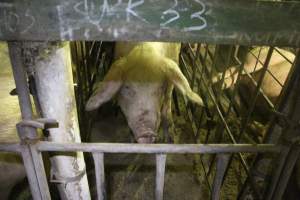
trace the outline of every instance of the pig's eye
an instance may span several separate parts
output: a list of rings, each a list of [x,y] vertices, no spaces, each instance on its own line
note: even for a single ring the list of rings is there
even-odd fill
[[[133,90],[134,89],[126,85],[124,87],[123,85],[122,92],[121,90],[122,95],[129,97],[131,97],[135,96],[136,92]]]

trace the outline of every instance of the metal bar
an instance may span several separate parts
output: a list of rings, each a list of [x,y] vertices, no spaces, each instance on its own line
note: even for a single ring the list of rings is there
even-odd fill
[[[50,200],[51,198],[48,184],[43,161],[42,154],[41,152],[37,151],[36,146],[32,144],[33,145],[28,145],[30,149],[33,161],[38,182],[41,193],[42,200]]]
[[[212,154],[217,153],[238,153],[242,152],[253,153],[260,152],[279,153],[282,147],[280,145],[266,144],[254,144],[256,145],[248,144],[186,144],[182,145],[178,144],[145,144],[107,143],[72,143],[68,142],[62,143],[41,141],[37,143],[37,149],[40,151],[54,151],[67,152],[74,151],[91,152],[114,153],[151,153],[149,154],[157,153],[175,153],[179,154],[190,153]]]
[[[45,0],[45,4],[41,5],[39,0],[32,0],[29,5],[26,1],[1,2],[0,7],[0,40],[29,40],[33,41],[84,40],[88,41],[97,40],[110,41],[114,40],[169,41],[201,41],[211,43],[237,43],[245,45],[263,45],[300,46],[300,39],[299,34],[300,26],[298,22],[300,6],[298,1],[288,1],[278,2],[253,0],[255,1],[217,0],[191,0],[179,1],[174,6],[174,0],[168,0],[162,1],[158,4],[152,1],[125,1],[91,0],[87,2],[80,0],[69,0],[61,1]],[[290,26],[285,26],[287,21]]]
[[[165,154],[157,154],[156,157],[156,181],[155,194],[156,200],[163,200],[164,183],[165,171],[166,159],[167,155]]]
[[[8,42],[10,60],[12,65],[13,73],[14,78],[18,95],[19,103],[20,108],[23,121],[24,120],[31,120],[33,115],[32,106],[30,98],[26,75],[23,67],[22,58],[22,42]],[[37,177],[36,170],[33,161],[29,146],[25,145],[21,145],[21,153],[23,160],[26,172],[30,186],[31,193],[34,200],[42,199],[42,193],[39,187],[39,183]],[[35,128],[31,127],[17,127],[18,134],[22,138],[26,138],[35,139],[37,136],[37,132]]]
[[[247,124],[250,119],[256,103],[257,97],[258,99],[259,91],[260,90],[265,74],[267,69],[269,65],[270,60],[273,52],[273,47],[271,47],[268,52],[265,62],[263,66],[262,73],[260,77],[255,91],[255,95],[251,100],[251,105],[247,113],[248,113],[245,118],[242,122],[242,125],[238,135],[237,140],[239,142],[246,128]]]
[[[264,199],[267,200],[271,200],[273,195],[274,195],[275,190],[278,183],[279,178],[280,180],[280,175],[284,167],[286,160],[287,157],[290,151],[290,148],[283,148],[283,149],[278,156],[278,160],[276,164],[276,169],[272,176],[272,178],[270,181],[270,185],[269,185],[267,190],[266,191]]]
[[[98,200],[102,200],[106,199],[105,184],[105,179],[104,162],[104,154],[102,153],[93,153],[94,165],[95,163],[96,178],[97,194]]]
[[[252,52],[250,50],[250,54],[251,53],[253,57],[257,59],[256,62],[256,64],[254,70],[247,73],[251,73],[256,72],[256,70],[257,64],[260,63],[262,65],[264,65],[262,61],[259,59],[260,51],[259,52],[258,56],[257,56]],[[271,75],[274,80],[282,87],[284,86],[273,74],[269,69],[267,69],[267,73]],[[284,57],[282,53],[278,53],[283,57],[291,64],[293,64],[289,61],[290,60],[285,57],[285,55]],[[275,47],[274,50],[277,50],[275,51],[279,52]],[[258,72],[260,69],[257,70]],[[263,48],[262,46],[261,49]]]
[[[292,146],[291,150],[289,153],[287,158],[283,169],[276,187],[275,192],[272,199],[275,200],[281,200],[284,193],[290,177],[294,168],[295,165],[297,161],[296,157],[297,158],[298,158],[300,153],[300,148],[296,146]]]
[[[276,109],[278,112],[287,113],[300,113],[296,111],[294,106],[298,104],[295,100],[299,93],[299,88],[300,56],[300,52],[298,48],[296,55],[296,58],[290,73],[287,79],[287,83],[283,89],[282,94],[282,100],[281,98],[278,105],[277,103]],[[274,115],[271,120],[270,125],[266,133],[264,140],[266,143],[270,143],[275,144],[280,142],[280,136],[286,134],[286,131],[284,129],[277,125],[277,121]],[[256,156],[253,166],[251,171],[252,177],[255,181],[257,178],[254,172],[260,169],[261,164],[269,163],[271,165],[272,156],[271,159],[269,155],[263,155],[261,154]],[[246,180],[245,187],[244,185],[246,191],[249,186],[247,183],[250,182]],[[276,186],[269,186],[270,192],[271,194],[271,188]],[[266,179],[266,184],[269,181]],[[292,119],[297,121],[299,119]],[[281,162],[284,163],[285,159]],[[271,183],[276,185],[276,180],[275,183]],[[278,174],[279,172],[274,172]],[[280,175],[273,175],[278,176]]]
[[[285,58],[287,62],[288,61],[291,65],[294,63],[294,60],[292,61],[288,58],[279,50],[277,49],[279,48],[274,48],[276,52],[278,52],[281,56]]]
[[[216,174],[214,180],[213,186],[213,190],[211,199],[214,200],[219,200],[220,198],[220,192],[224,178],[225,172],[229,163],[230,157],[231,157],[230,154],[219,154],[218,156],[217,154],[217,159]]]
[[[204,78],[201,73],[202,84],[203,83],[207,90],[210,98],[211,98],[216,108],[216,111],[221,120],[221,121],[224,125],[226,132],[233,143],[235,144],[237,143],[232,133],[231,132],[227,123],[224,116],[223,117],[222,111],[221,111],[217,101],[214,96],[212,92],[209,89],[208,85],[204,79]],[[247,174],[248,176],[249,174],[249,169],[248,165],[246,161],[241,153],[238,153],[239,158]],[[206,66],[203,60],[202,64],[205,68]],[[195,57],[195,56],[192,51],[192,53],[191,55]],[[200,69],[199,70],[200,72]]]
[[[16,143],[0,143],[0,151],[9,152],[21,152],[21,149],[20,144]]]
[[[24,68],[23,69],[22,56],[22,43],[20,42],[8,42],[10,60],[12,65],[14,79],[15,81],[19,102],[22,118],[24,120],[31,120],[33,115],[32,106],[32,104],[30,98],[29,91],[26,74]],[[35,128],[29,127],[24,127],[24,137],[31,138],[36,138],[37,134]]]
[[[268,104],[269,107],[273,109],[275,107],[271,100],[269,99],[262,89],[263,88],[259,88],[259,93],[261,94]],[[257,83],[250,73],[247,71],[243,69],[243,73],[244,71],[245,73],[250,79],[252,83],[255,87],[257,87]]]
[[[23,161],[30,188],[31,194],[34,200],[41,200],[42,198],[42,192],[40,191],[38,179],[37,179],[35,167],[33,162],[32,157],[30,150],[30,148],[26,145],[22,145],[20,146],[21,150],[21,154]]]

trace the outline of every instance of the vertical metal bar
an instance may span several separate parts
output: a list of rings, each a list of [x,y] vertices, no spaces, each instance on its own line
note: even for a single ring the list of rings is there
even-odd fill
[[[42,155],[42,153],[38,151],[35,145],[30,145],[29,148],[30,148],[33,161],[35,168],[37,178],[41,194],[43,200],[47,200],[51,199],[47,178],[45,171]]]
[[[27,120],[32,119],[33,112],[32,110],[32,106],[30,98],[26,75],[23,67],[22,58],[22,42],[8,42],[10,60],[12,65],[13,73],[14,78],[18,95],[20,109],[21,111],[22,119]],[[42,193],[40,190],[37,177],[36,175],[35,168],[30,150],[30,148],[26,145],[22,145],[22,150],[21,152],[26,172],[30,186],[31,193],[34,200],[38,200],[42,199]],[[37,133],[35,128],[27,127],[17,127],[18,132],[20,137],[29,138],[37,138]]]
[[[97,194],[98,200],[103,200],[106,198],[105,185],[105,180],[104,163],[104,154],[102,153],[92,153],[93,157],[95,166],[96,178]]]
[[[40,190],[38,181],[36,175],[35,169],[32,158],[30,150],[28,146],[26,145],[22,145],[20,146],[21,150],[21,154],[26,173],[28,180],[30,188],[31,194],[34,200],[38,200],[42,199],[41,191]]]
[[[15,80],[16,88],[18,96],[20,109],[21,111],[22,119],[26,119],[28,120],[32,119],[33,114],[31,101],[30,98],[28,85],[25,71],[23,67],[22,58],[22,43],[20,42],[8,42],[9,51],[10,59],[12,65],[14,80]],[[24,135],[25,133],[27,138],[36,138],[37,134],[36,130],[33,128],[28,127],[24,127]]]
[[[155,194],[156,200],[163,200],[163,196],[164,184],[165,171],[166,157],[167,157],[166,154],[157,154],[156,157],[156,185]]]
[[[277,200],[281,200],[284,193],[290,177],[291,175],[295,165],[300,152],[300,148],[296,146],[292,146],[288,156],[286,160],[285,165],[281,173],[280,178],[278,182],[274,193],[272,198],[270,199]]]
[[[279,158],[276,165],[276,170],[273,175],[268,188],[265,195],[264,194],[266,200],[271,200],[276,188],[276,186],[280,177],[281,172],[284,167],[286,159],[290,150],[290,148],[283,148],[279,155]]]
[[[242,125],[238,135],[237,139],[238,143],[241,139],[242,135],[244,132],[248,123],[251,118],[252,113],[255,107],[256,101],[259,95],[259,92],[264,78],[268,67],[272,56],[273,51],[273,47],[270,47],[270,48],[267,55],[265,62],[263,66],[262,73],[257,84],[254,97],[252,97],[251,101],[252,101],[249,109],[247,113],[248,113],[242,122]]]
[[[224,178],[225,172],[227,168],[230,158],[230,154],[219,154],[215,157],[217,157],[217,159],[216,173],[213,184],[212,196],[211,198],[212,200],[216,200],[220,199],[220,192],[221,188]]]

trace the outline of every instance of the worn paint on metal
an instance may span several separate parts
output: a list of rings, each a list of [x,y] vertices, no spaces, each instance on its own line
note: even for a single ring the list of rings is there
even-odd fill
[[[52,0],[45,0],[42,5],[38,0],[7,2],[0,2],[0,40],[30,40],[34,41],[41,40],[149,40],[172,41],[199,41],[211,43],[231,43],[288,46],[300,46],[300,11],[300,2],[257,1],[249,0],[245,1],[227,0],[188,0],[184,1],[172,0],[161,1],[157,0],[86,0],[68,0],[64,1]]]

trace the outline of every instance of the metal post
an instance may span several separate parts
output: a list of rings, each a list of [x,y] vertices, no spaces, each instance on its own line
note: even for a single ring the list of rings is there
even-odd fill
[[[156,185],[155,194],[156,200],[163,200],[164,181],[165,173],[166,155],[167,154],[157,154],[156,157]]]
[[[54,129],[49,129],[49,136],[52,142],[73,142],[80,143],[81,141],[77,115],[76,102],[74,92],[69,43],[67,42],[30,42],[27,47],[29,49],[35,49],[37,53],[32,64],[35,71],[35,80],[37,93],[42,112],[45,118],[50,118],[55,119],[59,122],[59,127]],[[83,154],[82,152],[75,152],[72,154],[57,154],[50,158],[52,166],[52,182],[56,182],[62,199],[91,199],[87,177],[85,173],[85,164]]]
[[[22,43],[18,42],[9,42],[8,45],[9,49],[9,53],[13,71],[14,79],[15,79],[16,89],[18,94],[19,102],[22,118],[24,120],[31,120],[33,115],[32,106],[30,99],[29,90],[27,84],[26,74],[25,73],[22,62],[22,56],[21,52],[22,48]],[[21,145],[21,153],[23,160],[30,187],[33,199],[38,200],[42,199],[42,193],[40,189],[38,180],[36,174],[36,172],[29,146],[25,145]],[[17,127],[18,132],[22,137],[26,138],[33,139],[37,137],[37,133],[35,128],[29,127]]]
[[[98,200],[102,200],[106,199],[105,184],[105,179],[104,162],[104,154],[102,153],[92,153],[93,157],[95,166],[96,178],[97,194]]]

